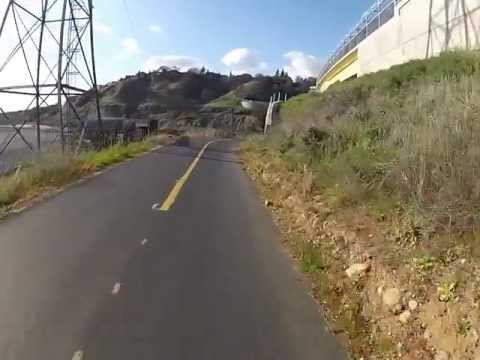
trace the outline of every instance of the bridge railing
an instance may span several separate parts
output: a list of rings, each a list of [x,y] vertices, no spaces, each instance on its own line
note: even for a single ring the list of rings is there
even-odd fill
[[[376,0],[374,4],[363,14],[360,21],[346,37],[341,42],[333,54],[329,57],[320,74],[321,79],[336,63],[365,39],[392,18],[395,16],[395,6],[401,0]]]

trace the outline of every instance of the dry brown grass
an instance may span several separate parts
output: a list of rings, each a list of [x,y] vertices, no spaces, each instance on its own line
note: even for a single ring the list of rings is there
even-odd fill
[[[404,359],[424,360],[431,359],[435,349],[449,351],[451,358],[474,359],[462,355],[478,352],[478,343],[475,337],[479,327],[478,318],[480,260],[474,256],[475,244],[471,241],[463,241],[447,236],[428,241],[421,237],[418,224],[405,217],[389,218],[373,217],[362,204],[340,207],[331,204],[328,200],[330,195],[318,189],[310,189],[309,169],[305,168],[301,171],[292,167],[290,161],[281,157],[269,147],[261,146],[258,140],[251,139],[244,144],[243,153],[248,172],[258,185],[263,196],[267,199],[274,218],[282,230],[284,242],[302,270],[311,282],[313,294],[325,311],[333,331],[344,339],[355,358]],[[412,320],[407,324],[401,325],[397,315],[383,306],[381,290],[394,287],[402,289],[402,309],[409,307],[408,301],[414,299],[420,304],[418,311],[413,311]],[[371,265],[370,271],[360,279],[349,279],[344,270],[352,264],[366,262]],[[424,337],[426,332],[431,334],[427,342]],[[401,357],[399,353],[398,343],[402,343]]]
[[[314,171],[316,185],[332,195],[332,202],[342,206],[371,201],[376,202],[387,198],[401,200],[402,209],[424,219],[434,229],[438,227],[451,233],[474,233],[480,224],[479,210],[480,204],[480,130],[480,75],[469,75],[454,80],[422,81],[404,91],[401,97],[396,97],[373,90],[362,101],[350,104],[348,109],[336,117],[331,117],[331,104],[327,108],[317,107],[304,125],[286,113],[282,126],[277,129],[277,134],[266,140],[265,145],[279,152],[280,156],[288,160],[301,171],[305,163]],[[337,103],[350,102],[350,94],[346,100],[340,94]],[[399,203],[392,200],[392,206],[396,207]]]

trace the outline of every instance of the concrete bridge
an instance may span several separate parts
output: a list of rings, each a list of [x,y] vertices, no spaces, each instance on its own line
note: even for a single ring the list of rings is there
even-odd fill
[[[437,55],[444,51],[458,49],[480,49],[480,0],[378,0],[362,17],[359,23],[345,38],[327,62],[317,82],[317,87],[320,91],[324,91],[333,83],[356,78],[368,73],[379,71],[410,60],[426,58]]]

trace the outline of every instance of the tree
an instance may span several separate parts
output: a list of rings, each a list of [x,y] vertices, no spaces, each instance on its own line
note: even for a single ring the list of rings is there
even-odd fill
[[[277,69],[275,73],[275,77],[277,77],[277,79],[280,75],[280,71]]]

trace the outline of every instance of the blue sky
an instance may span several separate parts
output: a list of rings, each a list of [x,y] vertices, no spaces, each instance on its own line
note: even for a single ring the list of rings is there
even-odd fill
[[[183,69],[188,67],[205,65],[213,71],[226,72],[253,72],[271,73],[278,68],[285,68],[294,75],[315,75],[319,68],[344,35],[352,28],[373,0],[181,0],[104,0],[95,2],[97,58],[100,82],[105,82],[142,69],[147,70],[164,65],[176,65]]]
[[[339,42],[358,21],[374,0],[93,0],[95,8],[94,13],[95,41],[98,83],[103,84],[140,71],[156,70],[162,65],[184,69],[206,66],[211,71],[225,73],[273,74],[276,69],[284,69],[293,77],[317,76],[323,64]],[[29,85],[33,81],[28,72],[35,73],[37,66],[37,48],[34,40],[24,43],[26,57],[20,50],[10,59],[9,52],[15,49],[19,39],[14,24],[14,18],[10,12],[0,40],[0,65],[8,60],[8,65],[0,68],[0,86]],[[43,43],[42,58],[47,60],[40,62],[41,84],[55,83],[55,68],[58,58],[58,42],[54,37],[60,35],[60,22],[50,22]],[[30,98],[3,94],[1,103],[7,110],[22,109],[31,103]],[[75,62],[82,73],[69,81],[82,89],[90,86],[82,59]],[[35,14],[41,14],[41,0],[17,0],[17,4]],[[15,5],[16,10],[25,22],[21,28],[22,37],[37,20]],[[63,1],[50,1],[49,21],[60,18]],[[0,18],[2,18],[9,0],[0,0]],[[40,32],[38,27],[31,37],[39,40]]]

